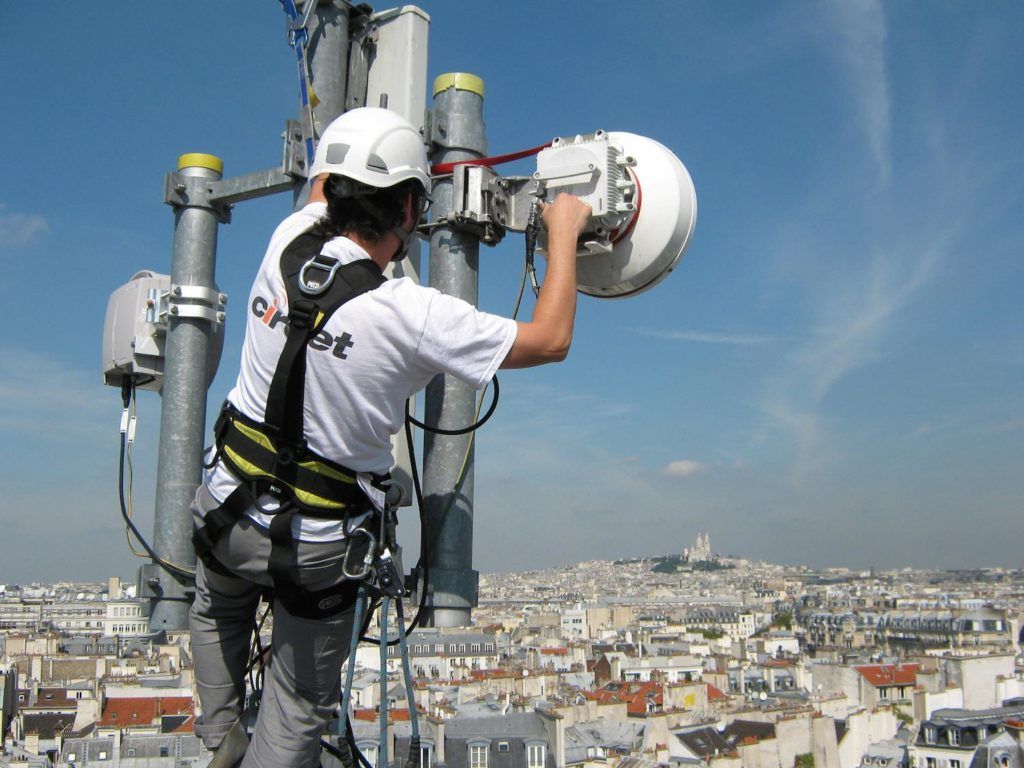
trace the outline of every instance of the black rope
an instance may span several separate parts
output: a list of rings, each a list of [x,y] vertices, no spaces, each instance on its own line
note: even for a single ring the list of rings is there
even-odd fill
[[[254,626],[253,632],[255,653],[251,657],[247,669],[250,685],[254,692],[262,692],[265,669],[263,661],[264,651],[260,637],[260,633],[271,611],[272,601],[268,601],[267,606],[262,616]],[[254,671],[258,663],[258,668],[255,672]]]
[[[540,203],[535,200],[531,206],[525,232],[525,261],[526,271],[530,278],[532,288],[535,296],[539,296],[540,288],[536,273],[535,260],[536,245],[540,223]]]
[[[124,486],[125,480],[125,469],[127,442],[127,430],[120,433],[120,446],[118,476],[118,490],[121,514],[126,525],[138,542],[152,559],[166,570],[177,575],[190,580],[195,580],[195,571],[175,564],[165,560],[156,553],[134,523],[128,513]],[[126,377],[121,388],[123,406],[126,410],[135,396],[135,384],[130,378]]]
[[[475,431],[484,425],[491,417],[495,411],[499,398],[500,386],[496,374],[493,378],[494,393],[490,405],[484,416],[474,423],[466,427],[455,429],[445,429],[428,425],[418,420],[410,414],[407,407],[406,418],[407,422],[426,431],[436,434],[451,436],[456,436],[468,434]]]

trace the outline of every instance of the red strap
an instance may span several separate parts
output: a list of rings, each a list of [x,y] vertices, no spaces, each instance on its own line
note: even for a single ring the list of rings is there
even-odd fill
[[[433,175],[443,175],[452,173],[457,165],[467,165],[493,167],[493,166],[535,155],[541,151],[551,146],[551,142],[528,149],[502,155],[433,165],[431,171]]]

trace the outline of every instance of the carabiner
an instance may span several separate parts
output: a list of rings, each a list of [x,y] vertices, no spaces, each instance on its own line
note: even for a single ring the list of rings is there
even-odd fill
[[[342,571],[346,578],[356,580],[362,580],[370,573],[376,556],[377,540],[370,531],[362,527],[357,527],[346,533],[349,542],[346,549],[342,565]],[[355,539],[357,533],[366,537],[370,544],[364,557],[361,570],[357,572],[349,571],[349,559]]]

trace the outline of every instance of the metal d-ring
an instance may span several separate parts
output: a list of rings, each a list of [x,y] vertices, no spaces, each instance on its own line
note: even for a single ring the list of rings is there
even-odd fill
[[[298,283],[302,292],[308,295],[316,296],[325,292],[333,281],[335,274],[341,265],[340,261],[331,257],[324,257],[332,261],[329,266],[317,260],[323,255],[318,253],[308,260],[299,271]],[[307,279],[306,272],[312,267],[328,273],[326,279],[319,282],[310,283]]]

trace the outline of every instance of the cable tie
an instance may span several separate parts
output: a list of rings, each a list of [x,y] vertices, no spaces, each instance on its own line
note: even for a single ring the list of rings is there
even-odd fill
[[[126,406],[122,412],[120,423],[120,434],[125,435],[127,430],[129,421],[129,410]]]

